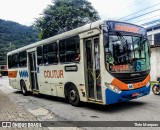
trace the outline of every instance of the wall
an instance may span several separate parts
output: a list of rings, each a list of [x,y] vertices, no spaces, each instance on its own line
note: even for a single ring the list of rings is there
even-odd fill
[[[151,81],[156,81],[158,75],[160,75],[160,47],[155,47],[157,48],[151,48],[151,62],[150,60],[151,66],[151,72],[150,73],[151,77]]]
[[[149,31],[147,32],[149,43],[155,47],[153,48],[151,48],[151,62],[150,60],[151,65],[151,69],[150,73],[151,77],[151,81],[156,81],[158,75],[160,75],[160,47],[156,47],[159,46],[160,46],[160,41],[158,40],[159,41],[155,41],[155,35],[158,34],[160,35],[160,27],[156,27],[158,28],[153,28]]]

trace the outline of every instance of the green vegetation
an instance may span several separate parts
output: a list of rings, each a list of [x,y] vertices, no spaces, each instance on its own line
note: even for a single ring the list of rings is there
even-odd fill
[[[151,81],[151,86],[155,85],[153,84],[158,84],[158,81]]]
[[[35,23],[35,25],[38,29],[40,33],[39,32],[39,37],[40,39],[44,39],[61,33],[64,32],[71,30],[84,25],[88,23],[96,21],[100,19],[98,14],[96,10],[92,7],[91,3],[86,0],[53,0],[53,5],[49,5],[45,10],[44,9],[43,16],[37,19]]]
[[[34,26],[35,27],[31,26],[30,27],[22,25],[19,24],[11,21],[7,21],[0,19],[0,65],[5,64],[6,64],[6,58],[7,60],[6,53],[10,51],[35,42],[38,41],[38,36],[40,38],[39,39],[43,39],[68,31],[84,25],[88,23],[96,21],[100,19],[98,14],[96,10],[92,7],[91,3],[86,0],[53,0],[53,5],[51,5],[47,6],[43,13],[43,16],[37,19],[36,20]]]
[[[22,25],[19,24],[11,21],[7,21],[0,19],[0,65],[6,64],[6,58],[7,60],[6,53],[10,51],[19,48],[28,44],[30,44],[37,41],[38,39],[38,33],[31,25],[30,27]]]

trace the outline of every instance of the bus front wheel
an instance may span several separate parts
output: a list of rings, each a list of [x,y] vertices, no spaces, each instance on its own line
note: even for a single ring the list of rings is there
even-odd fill
[[[80,102],[79,94],[77,89],[74,85],[70,85],[68,91],[68,97],[69,103],[73,106],[79,106]]]
[[[21,81],[21,90],[23,95],[26,96],[27,96],[28,92],[27,93],[26,85],[24,81]]]

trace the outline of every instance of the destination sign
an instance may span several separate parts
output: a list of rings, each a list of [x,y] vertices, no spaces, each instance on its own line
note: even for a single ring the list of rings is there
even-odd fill
[[[139,33],[139,28],[128,25],[123,25],[125,24],[119,25],[121,24],[116,24],[114,28],[114,30],[121,31],[130,32]]]
[[[120,22],[113,21],[109,21],[108,23],[109,27],[109,30],[112,31],[119,31],[128,32],[140,34],[145,34],[146,33],[145,28],[138,26],[137,26],[133,24]]]
[[[124,65],[113,65],[112,67],[112,71],[128,71],[129,69],[129,68],[128,64]]]

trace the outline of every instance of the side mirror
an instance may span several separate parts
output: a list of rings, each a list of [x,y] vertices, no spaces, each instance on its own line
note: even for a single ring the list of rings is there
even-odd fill
[[[152,53],[149,41],[148,43],[149,51],[148,49],[149,53],[150,58],[151,56],[151,51]]]
[[[151,58],[151,52],[152,52],[150,48],[149,50],[149,55]]]

